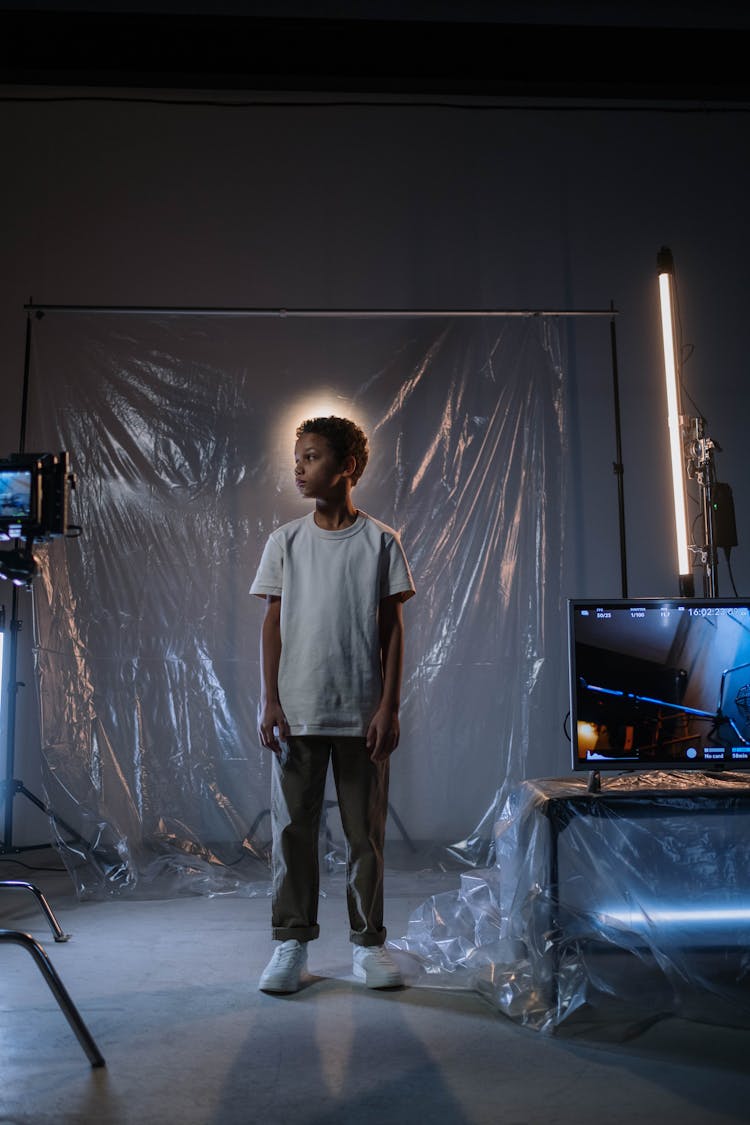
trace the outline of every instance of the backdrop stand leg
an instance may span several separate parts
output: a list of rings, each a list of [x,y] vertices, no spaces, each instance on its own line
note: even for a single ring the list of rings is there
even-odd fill
[[[410,849],[412,853],[416,853],[417,849],[407,832],[402,821],[391,804],[389,802],[388,807],[388,811],[399,831],[404,841]]]
[[[86,849],[90,850],[87,842],[80,833],[55,813],[46,803],[30,790],[18,779],[13,778],[0,782],[0,791],[5,790],[5,799],[13,800],[18,795],[23,796],[70,835],[72,841],[83,845]],[[13,846],[11,832],[0,844],[0,856],[7,854],[16,854],[22,851],[43,850],[54,846],[51,842],[31,845]]]

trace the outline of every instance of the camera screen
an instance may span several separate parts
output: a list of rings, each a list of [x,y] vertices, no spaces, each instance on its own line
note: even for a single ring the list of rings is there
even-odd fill
[[[10,469],[2,468],[0,472],[0,519],[23,521],[32,518],[32,471],[28,469]]]

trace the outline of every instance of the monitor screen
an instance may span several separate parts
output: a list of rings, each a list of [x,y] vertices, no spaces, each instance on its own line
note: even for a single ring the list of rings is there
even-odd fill
[[[569,600],[569,647],[572,761],[574,770],[715,769],[750,769],[750,599],[690,599],[602,600]]]
[[[0,468],[0,519],[11,522],[28,520],[37,514],[32,510],[33,504],[33,471],[29,468]]]

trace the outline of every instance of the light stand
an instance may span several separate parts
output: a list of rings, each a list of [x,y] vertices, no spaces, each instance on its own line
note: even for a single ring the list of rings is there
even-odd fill
[[[613,469],[617,477],[620,558],[621,587],[621,597],[627,599],[628,593],[626,535],[624,489],[624,470],[622,452],[622,440],[618,366],[614,302],[611,302],[612,316],[610,323],[610,343],[611,351],[616,451],[616,460],[613,464]]]
[[[670,249],[663,247],[657,256],[670,444],[680,596],[694,596],[693,567],[699,565],[703,571],[703,596],[709,598],[719,597],[717,547],[723,546],[729,566],[729,550],[737,544],[731,488],[715,478],[714,454],[721,449],[706,433],[705,418],[685,415],[682,411],[681,351],[674,263]],[[699,494],[701,541],[697,540],[688,528],[687,480],[697,483]]]
[[[703,571],[703,596],[710,598],[718,597],[718,557],[716,548],[713,512],[713,492],[716,481],[713,459],[714,450],[719,448],[705,432],[705,419],[691,417],[683,420],[684,445],[687,477],[695,479],[699,488],[703,535],[703,543],[692,543],[690,548]]]

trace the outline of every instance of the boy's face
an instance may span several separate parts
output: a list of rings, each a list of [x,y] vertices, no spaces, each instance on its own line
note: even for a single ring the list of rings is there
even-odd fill
[[[324,436],[316,433],[304,433],[295,444],[295,484],[301,495],[308,498],[325,499],[338,497],[346,492],[347,481],[355,467],[354,458],[347,458],[343,465],[338,460],[332,448]]]

